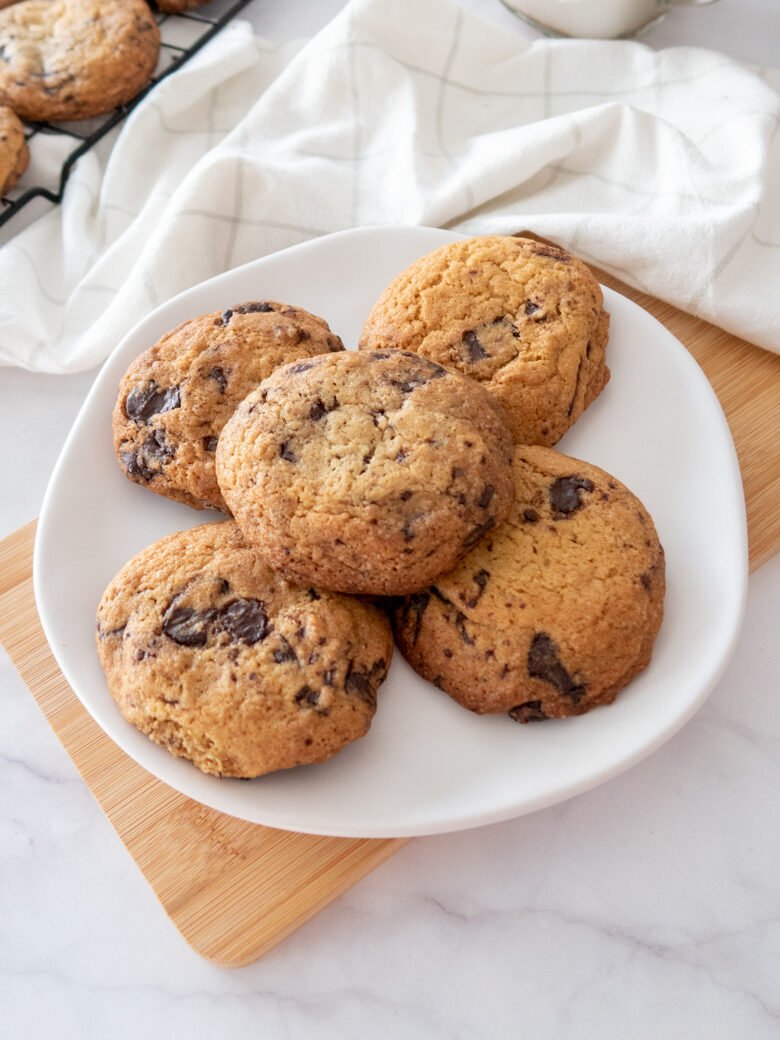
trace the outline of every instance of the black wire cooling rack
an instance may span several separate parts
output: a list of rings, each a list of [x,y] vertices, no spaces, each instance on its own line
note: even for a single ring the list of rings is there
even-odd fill
[[[218,13],[212,15],[201,10],[193,10],[174,15],[155,11],[155,16],[161,30],[161,58],[154,75],[147,86],[131,101],[114,109],[109,115],[94,119],[71,123],[34,122],[27,125],[26,138],[34,157],[34,139],[43,135],[54,135],[63,140],[73,139],[73,147],[67,150],[59,168],[59,179],[52,179],[56,187],[40,184],[26,185],[26,174],[11,195],[0,197],[0,227],[35,199],[41,198],[55,204],[61,203],[69,176],[76,162],[110,131],[125,119],[137,104],[163,79],[179,68],[221,30],[239,12],[253,0],[218,0],[205,8],[218,8]],[[182,28],[187,32],[178,34],[181,44],[187,38],[186,46],[172,42]]]

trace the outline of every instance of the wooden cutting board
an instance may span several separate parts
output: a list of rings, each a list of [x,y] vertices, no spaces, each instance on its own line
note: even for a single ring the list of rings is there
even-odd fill
[[[256,959],[405,844],[405,840],[332,839],[282,832],[242,822],[195,803],[159,782],[124,754],[96,725],[69,688],[49,651],[35,608],[31,578],[33,522],[0,543],[0,640],[97,800],[177,928],[198,953],[221,964],[236,967]],[[709,377],[727,414],[739,455],[747,501],[751,568],[761,566],[780,546],[780,359],[674,308],[628,288],[599,271],[601,281],[630,297],[659,318],[689,349]]]

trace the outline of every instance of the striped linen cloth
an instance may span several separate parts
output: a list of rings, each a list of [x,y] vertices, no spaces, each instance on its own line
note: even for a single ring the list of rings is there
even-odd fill
[[[130,117],[105,163],[94,153],[82,160],[69,183],[64,204],[15,236],[0,251],[0,362],[62,373],[98,364],[140,318],[181,290],[232,267],[310,238],[361,224],[425,224],[478,233],[512,232],[523,226],[558,241],[627,282],[780,353],[780,79],[772,70],[749,70],[722,54],[685,47],[659,52],[633,42],[528,41],[465,12],[454,0],[355,0],[308,43],[276,44],[254,38],[247,23],[235,23],[180,72],[166,79]]]

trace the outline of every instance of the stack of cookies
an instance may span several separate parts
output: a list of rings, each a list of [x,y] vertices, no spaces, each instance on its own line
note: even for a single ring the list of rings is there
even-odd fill
[[[0,103],[0,196],[10,191],[27,168],[29,157],[22,120],[38,122],[82,120],[107,113],[133,99],[150,81],[158,61],[161,36],[153,12],[144,0],[0,0]],[[155,7],[162,12],[178,13],[201,5],[208,0],[157,0]]]
[[[560,249],[515,236],[458,240],[415,263],[388,286],[369,314],[356,352],[347,352],[326,321],[290,304],[257,300],[190,320],[168,334],[131,364],[120,386],[113,419],[115,455],[127,477],[150,490],[198,508],[215,507],[233,518],[175,534],[142,551],[109,585],[98,609],[98,650],[112,693],[125,717],[155,741],[212,774],[249,778],[290,766],[323,761],[368,730],[396,643],[415,671],[475,713],[505,713],[520,722],[572,716],[607,703],[648,663],[663,613],[664,557],[652,520],[638,499],[610,474],[551,448],[605,387],[608,322],[599,285],[585,265]]]

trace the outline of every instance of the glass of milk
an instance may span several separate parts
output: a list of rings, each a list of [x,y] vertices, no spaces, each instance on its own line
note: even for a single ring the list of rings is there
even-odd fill
[[[671,7],[707,4],[715,0],[503,0],[506,6],[544,32],[559,35],[586,38],[612,38],[632,36],[663,16]]]

